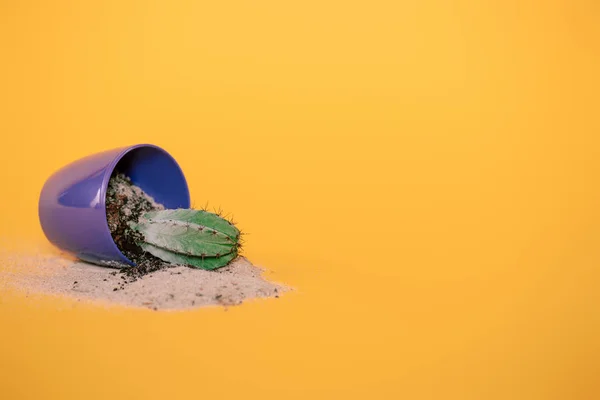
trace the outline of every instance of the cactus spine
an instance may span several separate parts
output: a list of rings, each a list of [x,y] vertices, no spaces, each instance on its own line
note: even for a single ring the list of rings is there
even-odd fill
[[[240,231],[230,222],[216,214],[203,210],[179,209],[173,210],[152,211],[144,214],[137,223],[129,224],[138,238],[137,243],[141,248],[158,258],[170,263],[188,265],[202,269],[211,270],[223,267],[236,258],[240,247]]]

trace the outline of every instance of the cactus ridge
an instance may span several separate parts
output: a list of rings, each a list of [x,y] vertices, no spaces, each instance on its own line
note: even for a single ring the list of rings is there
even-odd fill
[[[141,245],[142,249],[163,260],[173,264],[188,265],[198,268],[208,270],[213,270],[224,266],[237,257],[237,253],[231,253],[218,257],[197,257],[174,253],[147,243],[142,243]]]
[[[238,239],[240,232],[233,224],[216,214],[203,210],[181,209],[176,209],[174,210],[167,210],[150,212],[144,215],[144,218],[155,221],[168,220],[189,223],[211,228],[223,233],[233,239]]]
[[[179,210],[169,210],[155,211],[144,214],[138,223],[132,223],[131,228],[142,235],[143,239],[137,244],[144,250],[165,261],[178,264],[185,264],[204,269],[214,269],[226,265],[237,256],[240,245],[239,241],[240,231],[228,221],[215,214],[202,210],[177,209]]]

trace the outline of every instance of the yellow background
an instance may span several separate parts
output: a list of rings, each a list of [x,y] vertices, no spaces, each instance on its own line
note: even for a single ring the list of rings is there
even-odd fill
[[[599,131],[600,3],[594,0],[528,1],[228,1],[125,2],[3,1],[0,6],[0,192],[0,235],[5,246],[26,247],[32,242],[52,253],[37,223],[37,196],[46,177],[62,165],[93,152],[143,142],[158,144],[175,156],[185,170],[196,205],[211,204],[232,212],[247,236],[246,256],[275,272],[268,277],[293,285],[296,291],[279,299],[252,302],[225,310],[218,308],[173,313],[101,308],[61,299],[31,299],[18,292],[0,293],[0,397],[4,399],[186,398],[297,399],[325,398],[484,399],[600,399],[600,292]]]

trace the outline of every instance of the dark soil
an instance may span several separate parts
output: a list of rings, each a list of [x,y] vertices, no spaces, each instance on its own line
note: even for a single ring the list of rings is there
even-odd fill
[[[129,281],[134,281],[143,276],[158,270],[169,267],[170,265],[144,251],[135,243],[140,240],[140,235],[129,227],[129,222],[137,222],[140,217],[148,211],[165,209],[162,205],[158,204],[138,187],[134,186],[128,177],[116,172],[111,178],[107,189],[106,204],[107,220],[113,239],[123,254],[136,264],[137,266],[122,268],[121,273],[133,279]]]

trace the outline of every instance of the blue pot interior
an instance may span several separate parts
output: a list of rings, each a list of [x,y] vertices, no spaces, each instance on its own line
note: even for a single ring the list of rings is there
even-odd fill
[[[117,164],[113,173],[118,172],[123,173],[131,179],[132,183],[139,187],[155,199],[155,201],[163,205],[168,209],[185,208],[190,208],[190,197],[188,187],[184,175],[177,163],[169,154],[158,148],[150,147],[139,147],[131,150],[122,157]]]

